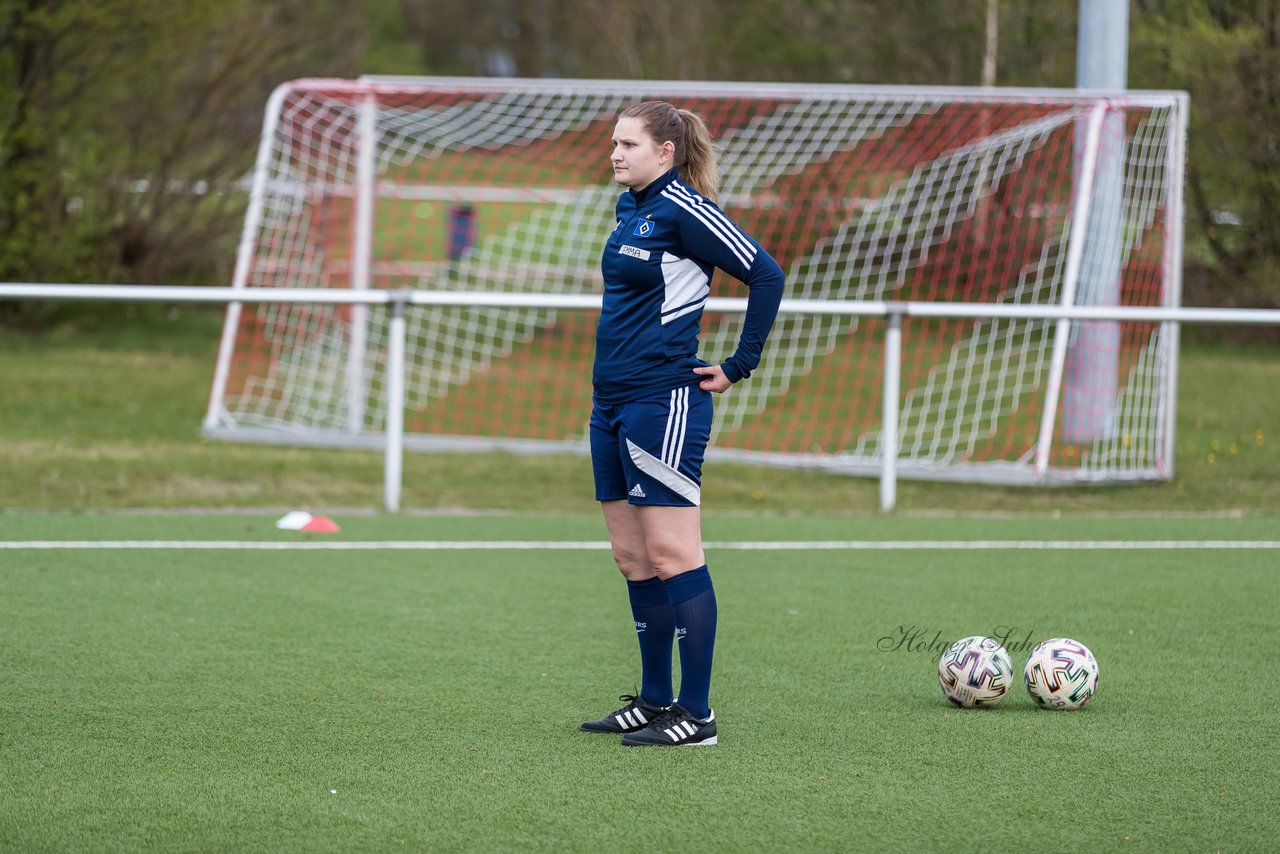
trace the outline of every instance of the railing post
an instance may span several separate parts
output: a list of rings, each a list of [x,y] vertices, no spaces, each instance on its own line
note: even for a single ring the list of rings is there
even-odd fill
[[[402,488],[403,452],[403,430],[405,399],[405,356],[406,326],[405,311],[411,297],[409,291],[391,293],[388,336],[386,424],[385,429],[384,486],[384,506],[389,513],[399,512]]]
[[[882,512],[892,511],[896,504],[896,463],[898,455],[898,434],[902,328],[906,305],[891,302],[888,306],[887,322],[884,346],[884,361],[882,415],[882,427],[880,443],[881,461],[880,492],[880,508]]]

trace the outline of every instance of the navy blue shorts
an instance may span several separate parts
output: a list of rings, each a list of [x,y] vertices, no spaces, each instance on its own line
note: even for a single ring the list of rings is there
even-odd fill
[[[595,485],[595,496],[597,501],[626,500],[635,505],[700,506],[700,480],[702,463],[710,436],[713,411],[712,393],[691,385],[649,397],[616,405],[594,404],[590,421],[590,443]]]

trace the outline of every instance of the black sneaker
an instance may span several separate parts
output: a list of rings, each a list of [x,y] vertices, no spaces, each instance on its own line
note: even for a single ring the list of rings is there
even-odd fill
[[[624,707],[601,719],[581,723],[580,731],[607,733],[630,733],[642,729],[664,712],[663,708],[649,705],[637,695],[622,695],[618,698],[628,704]]]
[[[678,704],[673,704],[647,726],[623,736],[622,741],[623,746],[709,746],[717,744],[717,729],[713,710],[706,720],[700,720]]]

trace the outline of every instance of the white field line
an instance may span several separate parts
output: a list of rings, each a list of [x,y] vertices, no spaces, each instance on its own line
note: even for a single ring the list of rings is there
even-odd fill
[[[329,541],[323,540],[277,541],[149,540],[29,540],[25,541],[0,541],[0,550],[278,550],[367,551],[504,550],[608,550],[608,541],[476,541],[431,540],[413,541]],[[857,541],[820,540],[816,541],[760,541],[706,542],[706,549],[783,551],[814,550],[879,551],[1022,550],[1280,550],[1280,540],[904,540]]]

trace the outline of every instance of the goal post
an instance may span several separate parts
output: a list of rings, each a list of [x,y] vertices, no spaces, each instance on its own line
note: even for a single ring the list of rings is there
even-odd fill
[[[1062,308],[1090,304],[1087,283],[1118,268],[1114,302],[1145,309],[1179,304],[1183,165],[1188,97],[1180,92],[1083,93],[1079,91],[662,82],[437,78],[304,79],[281,85],[268,104],[233,288],[357,288],[526,295],[521,305],[403,305],[403,412],[388,413],[388,318],[385,306],[245,303],[229,307],[203,431],[212,438],[351,447],[381,447],[392,429],[410,449],[585,453],[595,311],[559,307],[558,298],[600,294],[599,260],[618,192],[607,163],[613,122],[629,103],[660,98],[702,113],[721,147],[722,206],[774,255],[787,273],[786,297],[816,302],[873,301]],[[710,457],[878,476],[889,445],[898,476],[1027,484],[1151,480],[1171,477],[1177,356],[1176,323],[991,316],[979,319],[911,314],[897,319],[819,311],[781,312],[758,372],[719,398]],[[1075,360],[1110,374],[1090,384],[1073,377],[1072,416],[1092,424],[1086,436],[1063,422],[1066,359],[1093,343],[1108,349],[1105,358]],[[702,356],[713,361],[731,354],[741,327],[740,312],[708,310],[702,322]],[[898,394],[886,401],[885,336],[895,343]],[[741,284],[717,272],[713,297],[744,296]],[[885,412],[894,412],[893,438],[885,436]]]

